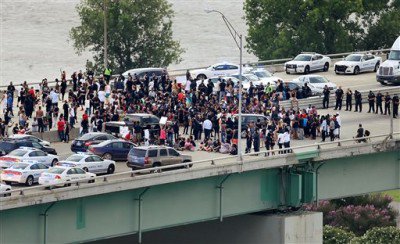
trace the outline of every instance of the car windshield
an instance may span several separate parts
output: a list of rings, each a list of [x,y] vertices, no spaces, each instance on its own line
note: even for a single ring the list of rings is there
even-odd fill
[[[345,58],[346,61],[357,61],[355,62],[360,61],[361,57],[361,55],[350,55]]]
[[[88,140],[92,138],[93,138],[94,134],[88,133],[86,134],[85,134],[78,139],[81,140]]]
[[[12,165],[9,169],[25,169],[28,165],[29,167],[29,164],[23,163],[16,163]]]
[[[47,173],[56,174],[61,174],[67,169],[63,168],[49,168],[51,169],[47,170]]]
[[[135,156],[138,157],[145,157],[146,154],[146,150],[142,149],[133,148],[132,150],[131,148],[130,154]]]
[[[67,161],[78,162],[83,158],[85,157],[82,155],[72,155],[65,160]]]
[[[260,78],[265,78],[272,77],[272,74],[270,72],[266,71],[255,71],[254,74]]]
[[[249,79],[247,80],[254,81],[259,81],[259,78],[255,75],[247,75],[245,76]]]
[[[318,76],[314,76],[316,77],[310,77],[309,79],[310,83],[328,83],[329,81],[324,77]]]
[[[294,60],[295,61],[310,61],[312,56],[310,55],[299,55],[295,57]]]
[[[389,58],[387,59],[392,60],[400,60],[400,50],[392,50],[389,55]]]
[[[10,156],[16,156],[20,157],[25,155],[27,152],[26,150],[18,149],[17,149],[13,151],[8,154]]]

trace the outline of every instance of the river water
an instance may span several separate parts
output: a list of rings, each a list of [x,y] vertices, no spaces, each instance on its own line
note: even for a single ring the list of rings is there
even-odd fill
[[[87,59],[91,59],[92,55],[88,52],[84,52],[80,56],[76,54],[69,39],[69,30],[80,23],[75,7],[80,0],[0,0],[0,85],[8,84],[10,80],[17,84],[23,81],[34,82],[39,81],[45,77],[52,80],[60,75],[60,69],[67,71],[67,78],[72,72],[83,68]],[[183,62],[171,65],[170,69],[190,68],[209,65],[217,62],[228,61],[237,63],[239,59],[239,52],[219,14],[206,14],[203,9],[217,9],[224,13],[236,28],[239,33],[247,34],[243,8],[243,0],[169,0],[173,5],[175,15],[173,24],[174,38],[179,41],[186,52],[182,56]],[[256,60],[255,56],[245,52],[243,58],[244,62]]]

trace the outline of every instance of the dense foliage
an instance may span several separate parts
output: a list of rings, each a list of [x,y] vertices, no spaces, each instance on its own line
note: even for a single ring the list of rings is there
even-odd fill
[[[107,4],[108,42],[108,58],[109,66],[116,72],[124,71],[127,69],[139,67],[165,67],[174,62],[180,62],[180,54],[184,51],[180,48],[180,44],[172,39],[172,23],[173,11],[171,5],[165,0],[107,0],[103,1],[93,0],[82,0],[77,9],[81,22],[80,26],[72,28],[70,32],[70,37],[74,42],[74,46],[78,53],[88,49],[94,53],[94,60],[97,66],[103,67],[104,48],[103,47],[104,19],[103,8],[105,3]]]
[[[347,231],[339,227],[334,227],[327,225],[325,225],[323,229],[323,243],[326,244],[348,244],[356,236],[351,232]]]
[[[376,0],[372,1],[360,0],[336,0],[322,1],[306,0],[302,1],[292,0],[283,1],[265,0],[246,0],[244,7],[248,26],[247,48],[261,59],[282,58],[293,56],[302,51],[315,51],[323,54],[375,49],[385,47],[389,47],[400,34],[400,0]]]
[[[312,211],[318,211],[323,213],[323,223],[326,225],[343,228],[352,232],[356,235],[360,236],[373,227],[380,227],[395,226],[398,213],[390,206],[391,198],[387,196],[377,195],[368,195],[341,199],[328,201],[321,201],[318,206],[314,205],[309,205],[305,206],[305,210]]]
[[[388,243],[395,244],[399,244],[400,242],[400,229],[399,229],[395,227],[386,227],[382,228],[373,228],[367,231],[363,236],[354,238],[350,243],[353,244],[366,244],[364,243],[373,244],[384,244]]]

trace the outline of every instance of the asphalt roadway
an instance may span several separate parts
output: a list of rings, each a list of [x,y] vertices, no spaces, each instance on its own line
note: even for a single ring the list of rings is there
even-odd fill
[[[390,131],[390,121],[391,119],[389,115],[384,115],[368,113],[368,104],[363,104],[363,112],[344,111],[344,108],[340,111],[334,111],[332,107],[334,106],[334,101],[330,102],[331,109],[319,110],[318,113],[323,115],[328,114],[335,114],[339,112],[342,121],[341,132],[341,139],[350,139],[354,137],[358,128],[358,125],[361,123],[365,129],[371,131],[371,136],[381,134],[388,134]],[[356,76],[352,75],[337,75],[331,70],[328,72],[324,72],[316,73],[327,77],[328,79],[344,89],[350,88],[354,91],[355,89],[360,90],[378,89],[384,87],[375,80],[375,73],[369,73],[361,74]],[[223,154],[200,151],[186,151],[183,153],[192,155],[193,161],[202,160],[206,160],[224,156]],[[65,159],[72,154],[70,147],[70,143],[53,143],[52,146],[56,149],[61,160]],[[321,139],[317,138],[316,140],[307,139],[303,140],[292,140],[291,145],[293,147],[319,143]],[[116,172],[123,172],[131,170],[126,166],[126,162],[117,162]],[[281,72],[274,75],[283,78],[286,82],[299,76],[297,75],[289,75]],[[400,131],[400,119],[394,119],[393,126],[394,133]],[[17,189],[24,186],[13,185],[13,189]],[[243,147],[246,143],[242,143]],[[201,165],[196,166],[201,168]]]

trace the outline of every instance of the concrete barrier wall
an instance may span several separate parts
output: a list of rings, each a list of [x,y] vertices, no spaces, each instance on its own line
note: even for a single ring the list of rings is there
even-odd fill
[[[32,136],[33,135],[47,141],[51,143],[56,142],[60,142],[59,136],[57,130],[53,130],[51,131],[47,131],[43,133],[36,132],[32,132]],[[70,131],[70,141],[79,137],[79,128],[72,128]]]

